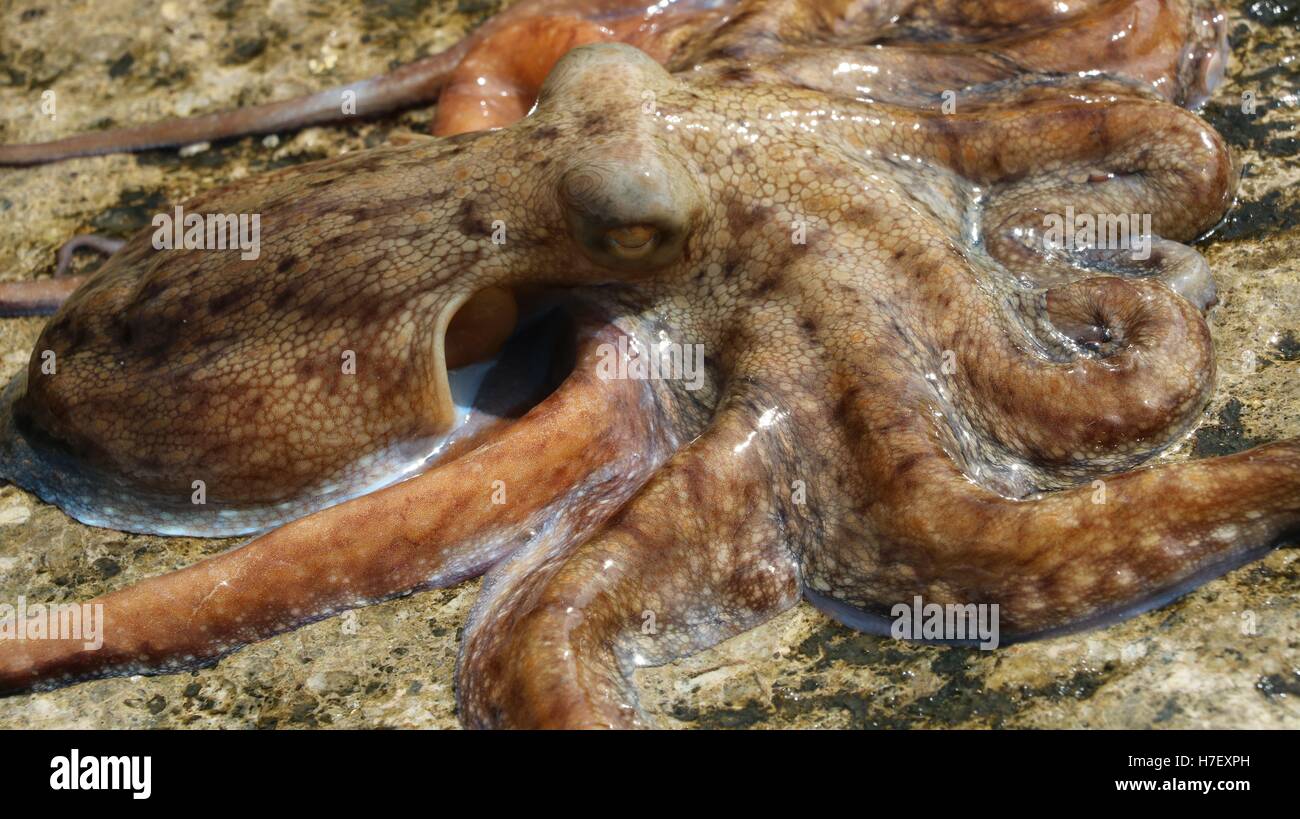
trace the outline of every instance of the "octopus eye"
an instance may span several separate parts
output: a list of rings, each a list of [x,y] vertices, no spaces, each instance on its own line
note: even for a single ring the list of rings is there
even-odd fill
[[[689,235],[703,211],[702,198],[692,178],[679,163],[658,153],[655,147],[633,142],[608,156],[578,157],[558,181],[558,198],[569,232],[581,251],[599,267],[630,273],[643,273],[668,267],[682,256]]]
[[[605,234],[609,250],[613,255],[626,260],[636,260],[648,256],[656,247],[659,233],[657,229],[650,225],[635,225],[631,226],[610,229]]]

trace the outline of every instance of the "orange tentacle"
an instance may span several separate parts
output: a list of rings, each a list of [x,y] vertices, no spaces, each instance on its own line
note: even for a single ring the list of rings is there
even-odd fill
[[[442,91],[433,125],[434,135],[446,136],[507,126],[525,116],[535,100],[540,86],[556,62],[571,49],[581,45],[613,40],[613,31],[577,17],[533,17],[511,23],[476,44],[452,73]]]

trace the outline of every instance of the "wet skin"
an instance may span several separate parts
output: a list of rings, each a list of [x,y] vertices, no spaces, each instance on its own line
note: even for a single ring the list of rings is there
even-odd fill
[[[866,5],[765,3],[679,8],[669,24],[560,4],[528,4],[463,47],[436,82],[449,96],[438,116],[440,133],[508,127],[355,154],[243,181],[184,204],[187,212],[261,214],[261,256],[152,249],[149,231],[134,238],[66,302],[38,339],[29,368],[6,392],[4,474],[88,522],[142,531],[218,534],[274,528],[237,550],[103,597],[106,645],[93,653],[70,641],[0,641],[0,687],[25,689],[103,675],[183,668],[344,608],[487,573],[462,644],[457,686],[462,720],[474,726],[626,726],[642,724],[630,673],[713,645],[808,597],[843,622],[874,629],[898,602],[998,604],[1003,641],[1097,624],[1158,604],[1281,543],[1300,527],[1300,442],[1284,441],[1223,458],[1137,469],[1191,428],[1213,387],[1213,347],[1201,311],[1214,301],[1213,278],[1188,242],[1215,224],[1230,204],[1237,174],[1223,140],[1183,105],[1203,99],[1222,65],[1222,21],[1198,5],[1138,1],[1091,3],[1062,16],[1051,3],[983,4],[984,18],[939,2]],[[457,427],[446,370],[493,357],[518,316],[535,313],[539,287],[564,295],[578,344],[567,380],[519,418]],[[708,365],[703,381],[607,379],[602,364],[620,336],[702,346]],[[1044,244],[1045,215],[1150,214],[1152,252]],[[508,49],[543,33],[560,53],[579,42],[625,40],[578,47],[547,72]],[[205,481],[206,504],[191,504],[194,480]],[[371,487],[416,469],[422,474],[375,491]]]

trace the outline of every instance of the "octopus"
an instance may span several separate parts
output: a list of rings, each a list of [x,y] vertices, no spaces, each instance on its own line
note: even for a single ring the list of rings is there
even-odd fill
[[[160,249],[150,228],[125,243],[90,279],[7,285],[6,305],[54,309],[25,369],[4,391],[0,474],[92,526],[171,535],[254,536],[240,547],[88,601],[103,612],[103,646],[66,639],[0,641],[0,689],[25,692],[110,675],[173,672],[211,663],[246,644],[355,607],[483,576],[480,594],[459,643],[457,713],[471,727],[633,727],[647,724],[631,675],[718,644],[807,599],[845,625],[886,634],[898,603],[998,606],[1002,644],[1102,625],[1156,607],[1288,540],[1300,531],[1300,440],[1284,440],[1223,457],[1148,465],[1195,424],[1214,385],[1213,344],[1203,313],[1216,301],[1212,274],[1192,243],[1230,208],[1239,172],[1222,138],[1193,112],[1223,74],[1225,19],[1194,0],[1083,0],[968,3],[956,0],[676,0],[523,0],[451,49],[374,79],[286,102],[0,150],[3,165],[288,129],[338,119],[341,98],[363,116],[438,101],[434,135],[246,178],[182,203],[191,216],[259,215],[257,254],[188,245]],[[1145,217],[1128,241],[1052,236],[1053,221],[1083,215]]]

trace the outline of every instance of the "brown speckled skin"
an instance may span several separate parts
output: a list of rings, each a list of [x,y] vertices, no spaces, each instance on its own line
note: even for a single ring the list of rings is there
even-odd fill
[[[832,609],[887,613],[895,602],[998,603],[1004,640],[1120,616],[1260,553],[1300,528],[1300,441],[1285,441],[1224,458],[1131,470],[1186,430],[1213,384],[1210,336],[1194,303],[1197,256],[1180,246],[1212,226],[1230,203],[1236,172],[1219,136],[1176,103],[1197,99],[1214,70],[1214,24],[1195,7],[1144,1],[1103,3],[1058,20],[1047,3],[984,4],[985,17],[957,13],[972,4],[742,4],[728,20],[695,21],[666,60],[674,75],[628,46],[592,45],[570,53],[551,74],[533,115],[502,131],[361,153],[241,183],[190,204],[195,209],[263,213],[263,256],[256,264],[154,253],[140,236],[54,319],[36,347],[60,350],[60,382],[28,375],[29,422],[108,468],[187,488],[201,430],[231,427],[230,439],[201,462],[248,502],[272,497],[437,419],[438,328],[461,298],[490,285],[580,287],[601,314],[705,346],[712,369],[704,391],[597,379],[590,344],[617,331],[595,320],[574,374],[554,395],[489,443],[418,478],[289,524],[229,554],[105,597],[107,648],[95,654],[57,643],[0,643],[0,686],[17,687],[192,663],[340,608],[489,570],[463,642],[458,682],[461,719],[473,726],[628,726],[642,723],[629,674],[723,640],[812,594]],[[1150,213],[1163,250],[1155,266],[1027,253],[1022,232],[1069,205],[1079,212]],[[668,249],[651,264],[623,264],[580,240],[586,229],[654,224]],[[310,369],[345,344],[383,364],[368,380],[343,383]],[[216,389],[182,413],[188,375],[202,367]],[[1032,73],[1081,70],[1080,61],[1142,81]],[[502,510],[484,501],[500,475],[516,498]],[[495,219],[510,231],[504,246],[487,240]],[[931,43],[863,50],[874,39]],[[955,112],[942,111],[939,94],[957,88]],[[283,426],[256,423],[258,412],[282,413]],[[126,339],[132,316],[149,317]]]

